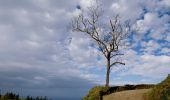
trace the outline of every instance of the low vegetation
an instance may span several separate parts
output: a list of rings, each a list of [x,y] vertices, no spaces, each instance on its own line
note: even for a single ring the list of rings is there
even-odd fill
[[[147,94],[146,95],[146,100],[170,100],[170,73],[167,78],[163,81],[157,85]]]
[[[106,95],[117,92],[122,91],[129,90],[144,89],[148,89],[154,87],[154,85],[150,84],[142,84],[138,85],[132,85],[118,86],[110,87],[96,86],[92,88],[89,92],[87,96],[86,96],[81,100],[102,100],[102,98],[105,94]]]
[[[34,97],[27,96],[26,98],[21,98],[20,99],[19,94],[17,94],[10,92],[8,92],[3,95],[0,94],[0,100],[49,100],[45,97],[38,97],[38,96],[34,98]]]
[[[110,88],[108,87],[96,86],[92,88],[89,92],[87,96],[82,99],[83,100],[101,100],[102,98],[102,96],[103,94],[107,94]]]
[[[17,95],[13,93],[9,92],[8,92],[4,95],[0,95],[0,100],[20,100],[19,97],[18,93]]]

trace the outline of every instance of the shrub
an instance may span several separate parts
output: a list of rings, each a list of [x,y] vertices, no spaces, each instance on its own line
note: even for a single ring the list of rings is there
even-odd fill
[[[96,86],[92,88],[89,92],[87,96],[82,99],[83,100],[102,100],[102,96],[105,94],[109,94],[108,93],[110,87],[108,87]]]

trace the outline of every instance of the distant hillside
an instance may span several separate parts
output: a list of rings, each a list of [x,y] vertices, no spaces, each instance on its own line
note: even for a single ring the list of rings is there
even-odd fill
[[[25,98],[21,98],[20,99],[19,94],[17,94],[10,92],[8,92],[3,95],[0,94],[0,100],[50,100],[46,98],[48,97],[40,97],[38,96],[34,98],[29,96],[28,96]]]

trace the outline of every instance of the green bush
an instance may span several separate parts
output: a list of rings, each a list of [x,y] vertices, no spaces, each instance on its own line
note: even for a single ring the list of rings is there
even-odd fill
[[[147,95],[147,100],[170,100],[170,75],[168,75],[168,77],[163,81],[154,87]]]
[[[92,88],[89,92],[87,96],[82,99],[83,100],[101,100],[103,95],[106,94],[108,94],[109,87],[96,86]]]

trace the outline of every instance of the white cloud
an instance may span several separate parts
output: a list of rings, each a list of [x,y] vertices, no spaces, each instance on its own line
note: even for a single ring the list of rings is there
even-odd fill
[[[170,0],[162,0],[161,3],[163,5],[170,7]]]
[[[84,91],[94,84],[94,80],[96,77],[96,75],[85,72],[81,69],[77,68],[76,62],[70,61],[71,57],[68,50],[66,41],[69,37],[69,32],[66,30],[68,25],[71,20],[72,14],[76,8],[76,3],[72,2],[65,3],[65,1],[57,1],[53,2],[45,1],[35,1],[37,2],[31,1],[21,1],[23,2],[13,1],[12,3],[7,1],[0,1],[0,22],[1,20],[0,29],[0,56],[0,77],[1,81],[0,83],[0,87],[11,89],[12,88],[19,89],[17,88],[22,88],[26,90],[36,88],[37,90],[46,89],[50,89],[50,87],[53,87],[53,89],[62,88],[72,88],[76,89],[84,87]],[[13,85],[5,85],[9,83],[9,81]],[[45,95],[50,95],[50,91]],[[34,93],[38,95],[35,91],[31,91]],[[82,93],[78,95],[82,97]],[[87,58],[91,55],[86,55],[88,57]]]
[[[168,33],[165,40],[168,40],[166,41],[170,42],[170,33]]]
[[[163,48],[162,48],[160,52],[161,54],[168,55],[170,56],[170,48],[165,48],[167,47]]]
[[[82,9],[86,9],[90,7],[91,5],[95,5],[95,4],[97,0],[81,0],[79,1],[80,3],[80,7],[81,5]]]
[[[139,29],[140,34],[143,34],[143,39],[144,37],[144,33],[148,33],[146,32],[150,31],[149,37],[153,38],[154,39],[160,40],[165,38],[166,36],[167,33],[168,35],[167,31],[170,24],[168,22],[169,18],[170,19],[169,15],[166,15],[166,14],[161,17],[160,16],[159,18],[157,13],[151,13],[149,12],[144,15],[144,19],[138,20],[137,22],[137,26]]]
[[[122,18],[124,20],[129,20],[129,19],[134,22],[136,19],[140,17],[140,16],[143,12],[142,7],[140,3],[141,3],[140,1],[128,0],[129,1],[123,0],[116,0],[115,2],[114,0],[111,6],[111,11],[112,11],[117,14],[119,14]]]
[[[141,45],[142,47],[141,48],[142,52],[149,54],[154,54],[155,52],[156,51],[161,48],[160,44],[153,40],[149,40],[148,42],[143,41],[142,43],[141,41]]]
[[[119,75],[140,75],[140,76],[152,78],[157,79],[161,79],[165,77],[166,77],[167,73],[168,75],[170,71],[169,65],[170,65],[169,59],[170,61],[170,57],[165,55],[156,56],[154,55],[144,54],[146,55],[127,55],[127,59],[126,70],[120,73],[122,74]],[[132,59],[129,59],[130,58]]]
[[[88,35],[81,33],[73,33],[72,35],[72,39],[70,45],[69,44],[68,48],[70,52],[70,55],[72,58],[77,64],[77,66],[85,68],[92,67],[96,67],[96,66],[100,68],[100,67],[105,66],[102,64],[106,64],[103,62],[105,62],[104,57],[100,51],[95,48],[96,47],[90,46],[94,44],[94,40],[93,42]],[[101,59],[100,61],[96,58],[100,57]]]

